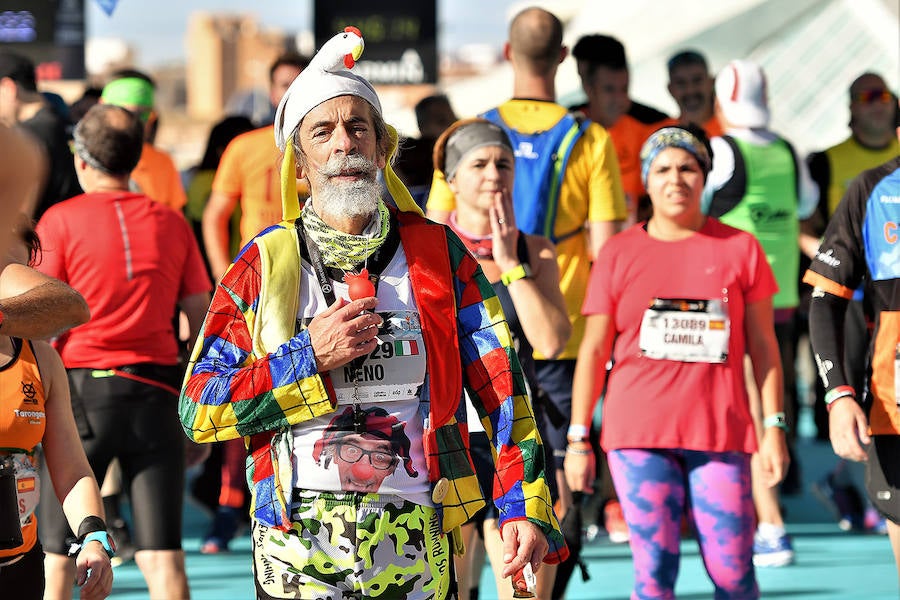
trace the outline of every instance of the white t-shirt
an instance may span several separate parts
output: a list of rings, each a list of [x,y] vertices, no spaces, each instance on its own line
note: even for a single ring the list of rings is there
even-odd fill
[[[412,292],[405,255],[401,246],[382,273],[377,290],[378,304],[376,310],[385,320],[378,334],[379,345],[363,360],[334,369],[329,373],[338,400],[335,412],[296,425],[293,429],[294,486],[308,490],[373,492],[397,495],[421,505],[433,505],[423,450],[423,425],[428,415],[428,404],[421,400],[421,389],[425,381],[426,358],[418,312]],[[310,264],[301,262],[300,318],[304,323],[327,308],[327,303]],[[335,297],[348,299],[347,286],[343,281],[332,281]]]

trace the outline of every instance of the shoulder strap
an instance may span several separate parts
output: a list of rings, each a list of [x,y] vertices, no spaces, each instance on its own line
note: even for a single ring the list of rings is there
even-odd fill
[[[790,153],[792,159],[794,171],[794,178],[796,198],[797,198],[799,204],[801,194],[800,183],[800,170],[797,155],[793,146],[789,141],[779,136],[779,138],[786,146]]]
[[[545,222],[544,235],[556,243],[581,231],[581,227],[573,231],[556,236],[554,231],[555,227],[555,220],[561,187],[568,161],[576,143],[582,136],[591,122],[583,114],[570,112],[569,115],[574,121],[557,149],[552,182],[549,194],[550,208],[549,213],[552,217],[552,223],[549,219]]]
[[[719,218],[732,210],[741,202],[745,195],[747,186],[746,167],[742,153],[737,143],[731,136],[724,135],[720,138],[726,142],[732,151],[734,167],[732,178],[721,188],[714,193],[707,214],[715,218]]]
[[[505,128],[510,128],[505,122],[500,115],[498,106],[484,112],[479,115],[482,118],[486,119],[495,123]]]
[[[503,128],[509,136],[514,148],[517,175],[514,187],[513,199],[518,225],[526,233],[546,236],[555,242],[559,240],[554,234],[556,213],[561,186],[567,164],[575,144],[591,122],[585,118],[572,112],[567,113],[548,130],[526,133],[517,130],[504,121],[498,109],[494,108],[480,115]]]

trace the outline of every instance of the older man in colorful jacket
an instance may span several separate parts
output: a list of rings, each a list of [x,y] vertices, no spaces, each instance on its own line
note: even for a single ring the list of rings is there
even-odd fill
[[[504,577],[565,557],[567,551],[552,509],[543,469],[543,452],[523,380],[500,305],[474,259],[449,229],[425,220],[388,164],[396,146],[396,132],[384,123],[378,98],[369,82],[348,71],[363,47],[358,31],[350,28],[327,43],[286,93],[276,115],[276,141],[285,153],[282,180],[285,221],[262,232],[242,251],[219,284],[183,388],[180,411],[187,435],[200,442],[244,437],[249,452],[248,477],[253,493],[254,570],[258,598],[339,597],[347,593],[384,597],[447,598],[453,591],[451,551],[460,552],[451,533],[484,505],[468,452],[463,393],[470,396],[495,447],[497,471],[493,488],[507,552]],[[312,198],[301,210],[296,201],[295,177],[308,179]],[[384,205],[375,175],[380,168],[398,211]]]

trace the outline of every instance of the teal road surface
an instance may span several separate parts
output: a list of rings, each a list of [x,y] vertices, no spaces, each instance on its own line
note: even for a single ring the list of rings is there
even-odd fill
[[[836,461],[828,445],[802,439],[798,444],[798,455],[804,482],[803,493],[783,498],[788,532],[792,537],[796,555],[795,564],[786,567],[757,569],[762,598],[801,600],[898,600],[898,578],[887,535],[842,532],[826,508],[809,493],[809,485],[823,476]],[[231,543],[231,552],[214,555],[202,555],[199,551],[202,535],[210,518],[189,501],[185,509],[185,547],[189,581],[193,600],[241,600],[254,598],[251,569],[250,540],[246,532]],[[567,600],[626,600],[630,595],[633,578],[630,552],[627,544],[613,544],[602,535],[585,545],[584,554],[590,579],[583,582],[577,570],[567,591]],[[695,539],[685,539],[682,544],[681,568],[676,591],[679,600],[704,600],[713,598],[713,587],[705,573]],[[148,596],[145,583],[133,561],[115,568],[112,598],[119,600],[146,600]],[[497,599],[492,576],[486,567],[481,580],[481,600]]]

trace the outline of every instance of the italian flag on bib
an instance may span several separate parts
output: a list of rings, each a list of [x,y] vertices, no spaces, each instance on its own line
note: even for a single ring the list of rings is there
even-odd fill
[[[413,340],[398,340],[394,342],[394,350],[395,356],[411,356],[420,354],[417,341]]]

